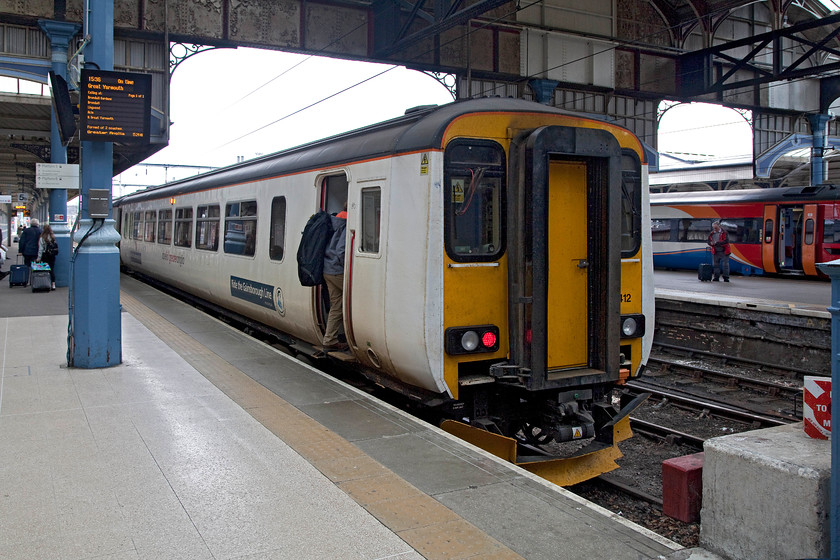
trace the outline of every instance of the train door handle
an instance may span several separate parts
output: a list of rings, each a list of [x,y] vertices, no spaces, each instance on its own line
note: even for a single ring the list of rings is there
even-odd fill
[[[580,269],[585,269],[589,267],[589,263],[587,259],[578,259],[578,262],[576,266]]]

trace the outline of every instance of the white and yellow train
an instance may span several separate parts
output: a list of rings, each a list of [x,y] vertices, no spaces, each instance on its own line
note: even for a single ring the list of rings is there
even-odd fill
[[[532,444],[594,437],[600,448],[614,447],[616,414],[608,400],[614,386],[642,373],[652,342],[654,308],[647,171],[643,147],[635,136],[619,126],[522,100],[489,98],[411,110],[403,117],[124,197],[114,204],[121,233],[120,253],[124,266],[268,327],[305,352],[321,341],[329,304],[325,289],[300,286],[295,256],[307,218],[320,209],[333,213],[348,205],[344,285],[344,330],[354,366],[381,384],[407,394],[451,416],[445,428],[512,460],[517,460],[517,441]],[[610,468],[576,465],[572,478],[553,477],[565,484]]]

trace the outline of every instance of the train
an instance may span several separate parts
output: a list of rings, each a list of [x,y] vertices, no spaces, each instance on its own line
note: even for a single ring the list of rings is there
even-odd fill
[[[303,287],[298,279],[296,254],[307,219],[320,210],[333,214],[347,207],[342,339],[350,348],[325,354],[440,415],[444,429],[510,460],[565,472],[553,479],[566,485],[601,473],[598,456],[616,453],[615,444],[629,434],[620,426],[639,399],[616,409],[611,400],[614,388],[642,374],[652,344],[654,308],[647,163],[642,143],[629,131],[610,123],[525,100],[486,98],[411,109],[398,118],[125,196],[114,202],[122,267],[270,329],[297,354],[319,357],[329,303],[325,286]],[[588,444],[574,453],[576,466],[562,469],[543,457],[527,462],[536,447],[577,440]]]
[[[728,237],[731,249],[730,272],[746,275],[774,274],[826,278],[815,265],[840,258],[840,186],[825,184],[816,186],[737,190],[660,193],[651,194],[651,226],[654,266],[658,268],[696,270],[701,263],[711,263],[711,254],[706,244],[713,220],[719,220]]]

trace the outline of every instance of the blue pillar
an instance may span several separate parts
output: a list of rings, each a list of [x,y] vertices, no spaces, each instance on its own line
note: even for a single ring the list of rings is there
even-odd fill
[[[68,363],[72,366],[84,368],[97,368],[121,364],[121,325],[119,295],[119,252],[115,245],[120,239],[115,229],[110,195],[108,219],[91,219],[89,209],[90,189],[106,189],[110,194],[113,175],[113,144],[109,142],[85,142],[81,142],[80,226],[73,239],[78,244],[71,269],[70,312],[70,332],[68,342]],[[106,70],[113,70],[113,24],[114,0],[90,0],[90,15],[88,31],[92,41],[85,47],[85,66]]]
[[[541,103],[551,105],[553,101],[553,95],[554,91],[559,84],[559,81],[544,79],[530,79],[528,84],[533,92],[536,100]]]
[[[67,220],[67,191],[63,189],[51,189],[49,196],[49,210],[48,221],[55,235],[59,248],[59,254],[56,258],[54,269],[57,287],[64,287],[69,285],[69,271],[70,255],[72,248],[70,237],[70,230]],[[67,69],[67,54],[70,41],[81,28],[80,24],[48,20],[38,20],[39,25],[50,41],[52,70],[58,75],[66,79]],[[62,144],[54,108],[52,109],[50,163],[67,164],[67,148]]]
[[[827,174],[828,170],[824,155],[827,145],[827,124],[832,116],[825,114],[810,114],[808,119],[813,137],[813,141],[811,153],[811,186],[824,184],[827,180]]]
[[[840,259],[817,265],[821,272],[829,276],[831,280],[831,304],[828,310],[832,316],[831,331],[831,377],[832,381],[831,400],[831,415],[832,419],[831,442],[831,466],[829,518],[830,522],[830,558],[840,558],[840,429],[836,423],[840,416],[840,370]]]

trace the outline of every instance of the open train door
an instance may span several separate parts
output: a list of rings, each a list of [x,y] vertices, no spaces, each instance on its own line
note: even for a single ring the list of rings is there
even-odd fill
[[[766,273],[777,273],[779,270],[777,266],[778,259],[777,254],[777,217],[777,206],[773,205],[765,205],[764,210],[764,221],[762,243],[762,267]]]
[[[508,231],[510,344],[511,360],[505,367],[529,371],[524,382],[529,390],[580,386],[582,373],[586,383],[599,383],[617,380],[619,371],[620,241],[621,153],[617,140],[608,132],[596,129],[549,126],[524,133],[514,140],[511,150],[511,169],[507,227]]]
[[[807,276],[817,276],[816,261],[816,241],[815,236],[817,220],[818,204],[806,204],[803,208],[803,212],[804,224],[802,229],[801,238],[802,269]]]

